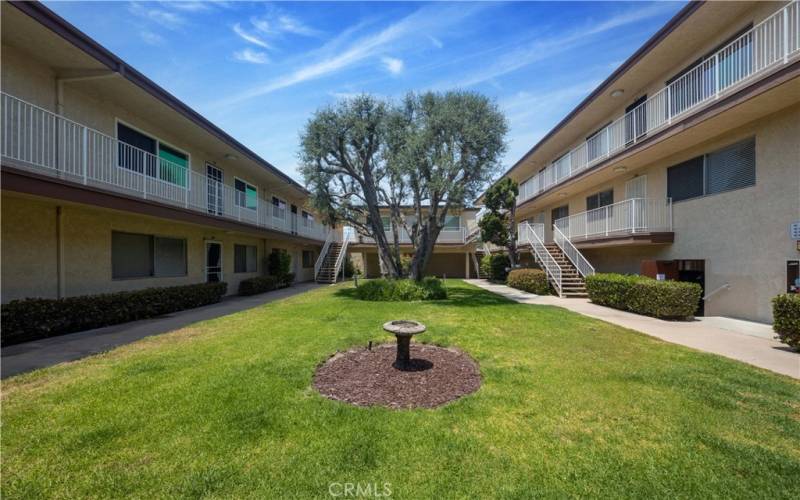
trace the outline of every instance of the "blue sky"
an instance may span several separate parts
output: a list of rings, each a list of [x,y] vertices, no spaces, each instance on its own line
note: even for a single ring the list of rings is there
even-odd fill
[[[314,110],[349,95],[365,92],[398,99],[408,91],[460,89],[476,90],[495,99],[510,121],[509,148],[503,162],[506,167],[514,163],[582,99],[682,7],[683,2],[368,3],[362,2],[293,3],[287,2],[45,2],[51,8],[285,172],[299,180],[296,157],[299,132]]]

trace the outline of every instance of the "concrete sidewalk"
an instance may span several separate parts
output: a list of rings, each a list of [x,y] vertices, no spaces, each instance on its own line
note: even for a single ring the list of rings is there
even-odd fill
[[[666,321],[593,304],[587,299],[566,299],[553,296],[540,296],[482,280],[465,280],[469,283],[510,299],[525,304],[553,305],[637,331],[667,341],[740,361],[798,379],[800,379],[800,354],[793,351],[787,346],[776,341],[769,325],[741,320],[719,317],[703,317],[690,322]]]
[[[238,312],[309,291],[324,285],[313,283],[301,283],[291,287],[249,297],[231,296],[216,304],[178,312],[160,317],[116,325],[14,345],[2,348],[2,363],[0,371],[2,378],[103,352],[146,337],[172,331],[194,323]]]

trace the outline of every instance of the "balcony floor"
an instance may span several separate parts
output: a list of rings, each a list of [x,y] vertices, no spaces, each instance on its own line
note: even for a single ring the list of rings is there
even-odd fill
[[[658,245],[670,244],[674,242],[674,232],[639,232],[633,233],[628,232],[624,233],[595,235],[586,238],[574,237],[570,239],[577,249],[604,248],[602,247],[623,246]]]

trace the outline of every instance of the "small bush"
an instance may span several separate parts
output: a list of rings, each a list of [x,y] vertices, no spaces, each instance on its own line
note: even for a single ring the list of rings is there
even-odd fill
[[[271,291],[279,288],[279,284],[278,279],[274,276],[261,276],[243,280],[240,282],[238,291],[240,295],[247,296]]]
[[[592,275],[586,278],[586,289],[591,301],[598,304],[629,311],[639,314],[669,319],[690,317],[696,312],[702,292],[701,287],[695,283],[672,281],[659,281],[643,276],[608,273]]]
[[[774,297],[772,301],[773,307],[773,328],[781,342],[785,343],[796,350],[800,350],[800,294],[783,294]]]
[[[408,279],[397,280],[391,279],[376,279],[363,282],[356,290],[356,297],[361,300],[372,301],[407,301],[430,300],[439,300],[447,298],[447,291],[442,280],[434,277],[426,277],[420,282]]]
[[[277,278],[280,283],[286,281],[286,277],[291,274],[291,255],[286,251],[282,249],[270,253],[267,258],[267,270],[268,274]]]
[[[508,274],[507,281],[507,285],[527,292],[539,295],[549,295],[549,285],[546,274],[542,269],[515,269]]]
[[[153,288],[105,294],[53,299],[32,298],[14,301],[2,306],[2,345],[7,345],[143,319],[219,302],[227,290],[227,284],[222,282],[170,287]]]
[[[510,263],[508,256],[501,254],[487,254],[482,259],[480,264],[482,273],[487,276],[490,281],[505,282],[508,274],[508,270]]]

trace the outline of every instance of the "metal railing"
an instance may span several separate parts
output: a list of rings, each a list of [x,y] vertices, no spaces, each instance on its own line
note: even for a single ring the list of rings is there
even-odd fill
[[[463,226],[457,229],[444,229],[440,232],[436,242],[439,243],[465,243],[467,240],[467,228]],[[409,234],[404,229],[400,229],[399,234],[399,243],[404,244],[411,244],[412,240]],[[374,238],[366,236],[359,236],[354,233],[353,237],[355,242],[359,241],[364,244],[369,244],[374,243]],[[387,240],[391,243],[394,243],[394,237],[391,231],[390,230],[386,231]]]
[[[603,237],[648,232],[672,232],[672,203],[671,198],[662,199],[632,198],[609,205],[569,216],[556,220],[553,227],[557,229],[571,242]]]
[[[553,229],[553,240],[572,263],[580,275],[584,277],[595,274],[595,270],[585,257],[559,229],[554,224]]]
[[[519,246],[528,245],[531,247],[538,262],[543,267],[559,297],[562,295],[562,271],[560,266],[546,248],[543,241],[544,237],[544,224],[531,224],[524,222],[518,225],[518,242]]]
[[[344,278],[344,269],[343,265],[346,258],[347,250],[349,243],[353,238],[356,233],[355,228],[350,226],[343,226],[341,247],[334,267],[335,268],[334,277],[338,276],[341,271],[343,280]]]
[[[261,227],[304,236],[313,239],[326,240],[328,227],[306,219],[298,226],[295,214],[287,218],[285,209],[279,209],[259,196],[248,198],[246,194],[184,166],[132,146],[100,132],[5,93],[1,93],[0,118],[2,122],[0,151],[4,160],[19,168],[144,199],[151,200]]]
[[[338,232],[334,230],[328,231],[328,233],[314,267],[314,279],[317,280],[320,269],[325,260],[327,256],[328,251],[332,242],[338,239]]]
[[[543,170],[519,185],[518,204],[526,201],[618,152],[637,143],[656,130],[670,124],[677,118],[701,105],[711,102],[740,83],[779,64],[787,64],[790,59],[800,54],[800,2],[794,0],[781,9],[740,36],[652,96],[643,103],[620,117],[572,150],[556,159]]]

